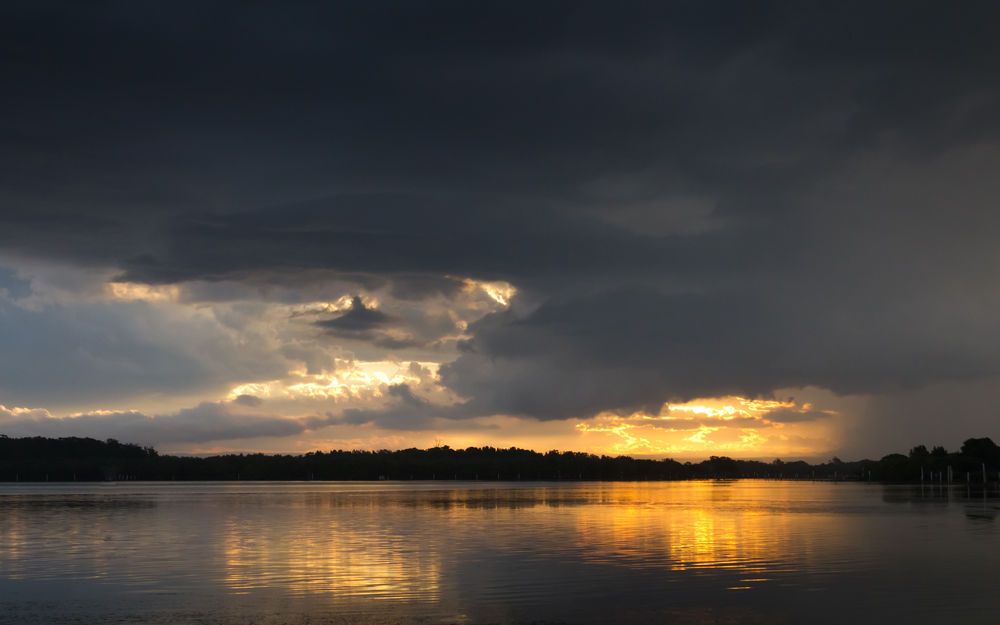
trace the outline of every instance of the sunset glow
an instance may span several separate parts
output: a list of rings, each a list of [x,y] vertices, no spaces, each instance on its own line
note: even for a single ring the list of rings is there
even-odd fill
[[[292,398],[299,397],[317,399],[380,398],[387,386],[410,383],[419,385],[422,380],[419,374],[434,376],[440,363],[411,361],[402,363],[390,361],[344,361],[339,363],[334,373],[310,374],[303,370],[291,372],[289,377],[283,380],[243,384],[233,388],[227,396],[231,401],[242,395],[249,395],[267,398],[287,397]]]
[[[730,397],[691,400],[682,404],[665,404],[659,414],[634,413],[630,415],[602,414],[592,420],[576,424],[577,431],[586,435],[601,435],[609,450],[627,454],[692,456],[709,452],[752,457],[773,453],[784,454],[791,453],[818,454],[836,445],[836,436],[829,423],[840,415],[834,410],[817,411],[811,403]],[[795,420],[796,415],[804,419],[800,422]]]
[[[463,280],[467,291],[481,291],[491,298],[495,302],[505,307],[510,305],[510,302],[517,293],[517,289],[509,283],[501,281],[487,282],[466,278]]]
[[[136,300],[152,302],[169,302],[177,300],[180,290],[177,285],[149,285],[141,283],[121,282],[108,282],[106,285],[107,291],[111,298],[122,300]]]
[[[898,23],[877,39],[899,45],[851,48],[843,58],[801,44],[798,23],[854,28],[869,21],[775,7],[753,17],[728,8],[688,22],[690,11],[647,7],[619,22],[616,8],[497,9],[514,25],[540,18],[533,44],[467,34],[496,24],[469,12],[371,9],[340,15],[338,7],[291,9],[275,22],[266,7],[215,5],[213,20],[149,11],[51,5],[43,1],[8,9],[12,50],[46,50],[36,61],[9,64],[11,141],[0,146],[10,178],[0,213],[0,406],[0,434],[124,437],[165,450],[298,450],[341,442],[370,448],[446,442],[651,456],[872,456],[937,440],[952,447],[985,429],[1000,379],[1000,291],[996,287],[1000,144],[992,136],[996,108],[990,86],[993,35],[953,37],[959,51],[928,60],[927,32],[895,39]],[[224,55],[212,25],[247,20]],[[720,15],[745,33],[718,41],[704,26]],[[151,74],[138,83],[130,59]]]
[[[233,2],[9,0],[0,9],[0,505],[0,621],[15,623],[124,623],[419,625],[817,623],[993,624],[998,617],[995,574],[1000,561],[1000,101],[1000,3],[859,2]]]

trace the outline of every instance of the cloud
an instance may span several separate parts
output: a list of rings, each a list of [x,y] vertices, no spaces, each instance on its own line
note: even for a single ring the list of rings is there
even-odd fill
[[[323,424],[324,420],[272,416],[245,411],[246,402],[203,402],[196,406],[170,414],[149,416],[135,411],[101,411],[66,417],[55,417],[45,410],[0,407],[0,431],[9,436],[43,436],[56,437],[75,436],[116,439],[147,445],[194,443],[239,439],[296,435]]]
[[[213,310],[164,302],[105,299],[101,290],[78,292],[56,288],[42,278],[31,278],[32,294],[18,299],[0,296],[0,342],[4,345],[0,366],[0,398],[9,403],[71,407],[81,404],[115,404],[152,393],[164,395],[227,391],[230,384],[285,376],[290,362],[274,348],[281,343],[263,320],[239,317],[220,308]]]
[[[380,427],[392,429],[427,429],[435,419],[453,416],[456,412],[456,407],[452,405],[436,405],[414,393],[409,384],[402,383],[388,386],[387,391],[390,401],[388,405],[376,408],[350,408],[343,410],[339,418],[345,422],[356,425],[358,424],[373,423]]]
[[[406,11],[301,7],[284,12],[280,32],[266,8],[243,9],[227,54],[220,53],[209,15],[197,22],[150,15],[26,6],[7,8],[4,35],[14,46],[43,38],[51,53],[35,67],[9,66],[4,81],[15,86],[4,117],[13,121],[4,162],[16,184],[5,199],[0,244],[15,251],[120,266],[134,280],[176,281],[279,269],[328,267],[379,274],[402,271],[418,280],[437,280],[444,274],[500,277],[521,283],[540,273],[558,282],[567,271],[581,277],[618,267],[670,266],[669,252],[644,253],[645,237],[615,235],[608,224],[626,223],[631,234],[699,232],[705,219],[728,225],[787,209],[820,178],[883,143],[906,155],[995,137],[995,89],[981,79],[997,69],[988,6],[955,16],[915,6],[905,25],[886,7],[856,7],[851,11],[777,7],[755,13],[711,7],[592,6],[573,9],[507,7],[489,12],[432,6]],[[533,23],[532,34],[510,39],[504,25]],[[143,66],[146,89],[134,84],[135,66]],[[121,173],[115,186],[100,183],[108,171]],[[48,84],[30,79],[38,74],[59,77]],[[225,3],[205,14],[230,15]],[[941,53],[928,53],[928,33]],[[67,111],[63,101],[87,103]],[[141,26],[146,38],[128,35]],[[86,62],[74,53],[90,49]]]
[[[375,329],[383,326],[390,322],[392,318],[373,307],[367,308],[359,296],[354,296],[350,308],[343,314],[335,318],[317,322],[317,325],[327,329],[331,333],[337,335],[347,335],[351,336],[368,333]]]
[[[458,291],[438,294],[447,301],[448,309],[435,309],[435,302],[428,302],[426,298],[416,303],[409,299],[396,300],[393,304],[399,311],[399,315],[390,315],[372,306],[367,306],[359,296],[353,296],[346,311],[331,319],[323,319],[313,322],[316,326],[322,328],[327,336],[342,340],[366,342],[377,348],[394,351],[420,348],[438,352],[448,344],[457,341],[466,322],[461,319],[461,315],[481,316],[485,311],[477,313],[475,304],[460,296]],[[395,284],[389,292],[396,293]],[[303,314],[316,314],[312,311]]]
[[[18,277],[17,273],[11,269],[6,267],[0,267],[0,299],[12,300],[24,298],[31,295],[30,282]]]
[[[255,407],[259,406],[264,402],[260,398],[252,395],[244,394],[239,394],[232,402],[242,405],[251,407]]]
[[[399,320],[378,310],[373,306],[368,308],[359,296],[354,296],[347,311],[332,319],[316,321],[315,325],[321,327],[329,336],[355,341],[367,341],[380,348],[395,350],[425,346],[427,342],[416,338],[402,329],[403,323]]]
[[[285,371],[285,362],[262,349],[238,342],[207,318],[174,317],[165,311],[141,304],[113,304],[54,308],[35,313],[10,306],[0,310],[0,340],[5,346],[0,365],[0,397],[33,404],[42,401],[63,405],[83,401],[107,401],[113,398],[124,398],[151,391],[167,393],[217,389],[229,382],[275,377]]]
[[[25,3],[2,8],[0,34],[14,50],[45,46],[46,55],[3,68],[1,165],[10,181],[0,193],[0,251],[18,267],[40,259],[142,284],[177,287],[177,302],[68,302],[56,295],[25,304],[16,280],[0,275],[0,344],[12,346],[0,364],[0,397],[30,404],[51,391],[67,401],[111,396],[119,388],[193,395],[234,380],[279,379],[296,363],[315,374],[329,368],[336,348],[373,361],[400,350],[445,362],[440,381],[464,400],[454,417],[509,414],[548,420],[657,407],[673,399],[737,393],[755,397],[808,384],[845,394],[902,395],[937,384],[988,379],[1000,373],[998,309],[1000,120],[995,6],[945,12],[932,5],[909,5],[905,21],[894,6],[774,6],[606,4],[388,7],[295,6],[275,21],[273,9],[220,4],[170,13]],[[511,306],[481,307],[466,288],[473,281],[498,281],[517,287]],[[386,423],[420,422],[431,409],[398,396]],[[358,295],[349,308],[292,316],[288,307],[333,301],[347,293]],[[215,24],[239,16],[221,47]],[[886,418],[901,424],[908,417],[887,408]],[[775,419],[806,419],[805,413],[779,413]],[[377,309],[359,298],[378,292]]]
[[[997,404],[997,391],[1000,375],[981,378],[941,382],[900,392],[874,394],[866,399],[863,408],[852,415],[846,437],[849,452],[857,456],[879,458],[890,450],[904,453],[912,447],[922,444],[929,447],[940,445],[951,451],[958,450],[965,439],[987,435],[993,438],[1000,413]]]
[[[769,421],[775,423],[797,423],[812,422],[830,418],[834,415],[828,411],[812,410],[805,408],[780,408],[769,412],[763,416]]]
[[[830,291],[835,285],[825,284],[802,284],[789,291],[742,287],[712,294],[690,293],[667,294],[653,290],[622,290],[585,297],[553,297],[532,313],[520,317],[509,311],[488,316],[471,328],[474,337],[464,345],[462,356],[440,368],[442,382],[484,413],[506,413],[552,418],[584,417],[608,410],[656,410],[663,402],[729,395],[767,396],[775,389],[820,386],[846,395],[918,387],[939,380],[973,377],[997,370],[995,322],[985,310],[940,308],[932,290],[910,303],[882,297],[849,301]]]

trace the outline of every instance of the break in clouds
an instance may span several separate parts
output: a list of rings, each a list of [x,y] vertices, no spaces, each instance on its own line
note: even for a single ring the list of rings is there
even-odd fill
[[[4,44],[0,197],[0,404],[67,415],[113,412],[74,420],[65,434],[113,428],[151,443],[308,434],[334,423],[399,430],[446,429],[505,415],[523,424],[661,413],[664,403],[727,395],[766,399],[801,388],[864,402],[842,440],[822,443],[857,453],[992,434],[996,397],[985,389],[1000,373],[1000,254],[998,86],[985,78],[1000,71],[995,9],[986,3],[955,12],[916,2],[879,5],[601,4],[291,6],[180,3],[160,12],[135,4],[96,7],[33,2],[5,4],[0,32]],[[232,410],[231,392],[250,384],[261,403],[252,417]],[[927,410],[961,405],[947,428]],[[59,434],[51,414],[33,420],[40,434]],[[139,404],[157,418],[114,412]],[[809,422],[800,401],[786,423]]]

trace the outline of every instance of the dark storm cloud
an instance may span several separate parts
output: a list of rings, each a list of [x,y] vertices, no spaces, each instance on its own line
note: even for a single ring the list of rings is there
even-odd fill
[[[397,275],[392,277],[393,281],[392,295],[398,299],[406,301],[417,301],[436,296],[451,297],[457,294],[464,286],[463,282],[451,277],[420,275],[415,276]]]
[[[381,272],[386,279],[400,281],[403,292],[429,284],[427,278],[418,283],[414,275],[397,275],[415,269],[437,276],[453,273],[484,278],[557,281],[566,276],[597,276],[636,270],[647,265],[654,271],[687,250],[667,251],[657,241],[638,238],[585,215],[565,215],[543,206],[514,207],[496,199],[468,196],[459,200],[414,194],[371,193],[342,195],[230,215],[176,219],[163,231],[170,242],[162,256],[148,255],[122,260],[123,279],[159,283],[184,280],[238,277],[279,269],[334,268],[356,275],[360,272]]]
[[[244,394],[240,394],[232,401],[237,404],[251,407],[255,407],[259,406],[264,402],[260,398],[252,395]]]
[[[443,383],[471,399],[476,412],[498,412],[550,418],[565,418],[614,409],[657,411],[660,403],[721,395],[765,396],[775,389],[816,385],[846,394],[919,387],[941,379],[971,378],[999,367],[995,355],[1000,346],[990,309],[935,307],[937,295],[914,301],[852,295],[833,285],[799,284],[785,293],[747,287],[710,295],[664,294],[653,291],[609,291],[593,296],[568,299],[553,298],[531,314],[519,318],[509,312],[488,316],[472,328],[474,338],[462,347],[463,355],[440,369]]]
[[[461,277],[509,280],[521,290],[513,312],[492,316],[475,325],[462,357],[443,370],[443,380],[479,410],[555,418],[719,393],[763,394],[786,386],[815,385],[846,393],[912,388],[946,379],[970,379],[1000,371],[999,326],[988,313],[997,301],[998,188],[1000,100],[996,4],[973,3],[952,9],[936,3],[696,3],[657,4],[464,3],[329,5],[185,4],[5,4],[0,22],[5,97],[0,105],[0,250],[14,256],[38,256],[115,268],[130,280],[158,283],[274,280],[325,271],[390,284],[401,300],[453,294]],[[353,332],[389,348],[407,338],[380,333],[363,306],[327,323],[330,332]]]
[[[768,421],[778,423],[797,423],[818,421],[831,418],[831,414],[827,412],[803,409],[781,408],[767,412],[763,417]]]
[[[354,296],[350,308],[339,316],[332,319],[317,322],[318,325],[335,334],[351,334],[366,333],[384,326],[392,321],[391,317],[373,307],[367,307],[359,296]]]
[[[396,384],[389,386],[386,392],[390,400],[389,405],[376,409],[345,409],[341,416],[344,421],[351,424],[374,423],[382,427],[405,429],[410,427],[419,428],[424,426],[430,420],[441,412],[449,412],[448,407],[440,408],[436,407],[426,400],[414,394],[409,385],[405,384]]]
[[[659,421],[655,420],[643,422],[643,425],[669,431],[684,431],[698,429],[704,427],[743,428],[751,429],[767,427],[767,424],[758,419],[751,417],[733,417],[729,418],[713,417],[700,417],[698,418],[684,418]]]
[[[496,424],[468,422],[464,419],[480,415],[469,410],[467,406],[461,403],[450,405],[440,405],[432,403],[414,393],[409,384],[396,384],[388,386],[386,393],[388,401],[383,406],[376,408],[348,408],[338,413],[327,413],[327,423],[370,424],[383,428],[403,430],[445,430],[454,427],[464,431],[498,429]]]
[[[375,308],[366,306],[359,296],[353,296],[350,309],[335,318],[318,321],[314,324],[320,327],[330,336],[341,339],[371,342],[374,346],[392,350],[423,346],[426,342],[398,329],[404,325],[402,321]]]

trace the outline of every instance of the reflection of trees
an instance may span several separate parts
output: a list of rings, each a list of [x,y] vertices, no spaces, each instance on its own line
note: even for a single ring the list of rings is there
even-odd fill
[[[932,483],[927,485],[896,484],[882,486],[882,501],[891,504],[904,504],[929,510],[947,508],[954,502],[961,503],[964,512],[969,519],[994,521],[1000,512],[1000,501],[995,497],[996,493],[979,485],[975,488],[965,484],[953,485]]]
[[[924,486],[913,484],[891,484],[881,486],[882,501],[889,504],[909,504],[927,507],[947,507],[952,497],[952,490],[947,487],[930,484]]]
[[[967,517],[971,519],[978,520],[994,521],[1000,513],[1000,507],[994,502],[990,502],[984,497],[980,502],[974,503],[970,502],[965,504],[964,511]]]

